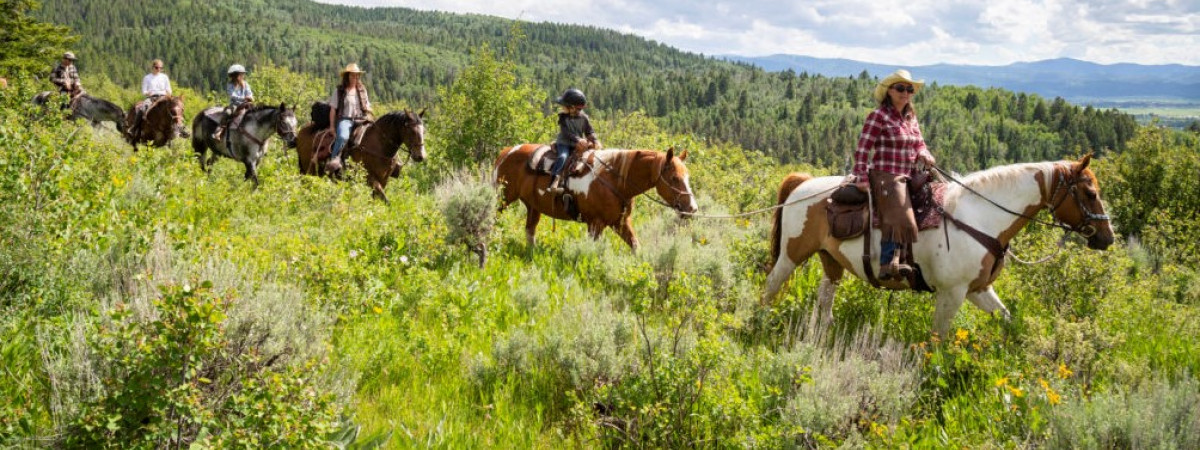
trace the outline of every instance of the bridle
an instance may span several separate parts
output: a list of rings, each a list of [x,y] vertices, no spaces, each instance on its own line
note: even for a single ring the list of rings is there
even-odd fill
[[[666,187],[676,194],[674,200],[669,206],[677,212],[687,214],[687,212],[682,209],[681,204],[686,205],[691,203],[693,194],[685,190],[676,187],[669,183],[665,183]],[[664,159],[658,171],[654,184],[656,187],[664,178],[664,174],[670,161],[664,157]],[[689,203],[682,203],[684,196],[688,196]]]
[[[1055,170],[1059,182],[1050,198],[1052,199],[1067,186],[1066,191],[1053,206],[1046,204],[1055,220],[1055,225],[1062,229],[1078,233],[1085,238],[1092,238],[1098,231],[1093,222],[1110,220],[1110,216],[1106,214],[1096,214],[1088,208],[1079,194],[1078,183],[1090,181],[1090,178],[1082,173],[1075,173],[1073,177],[1068,180],[1064,172]],[[1083,214],[1083,221],[1075,225],[1070,225],[1059,219],[1054,213],[1066,200],[1068,194],[1074,199],[1077,207]]]

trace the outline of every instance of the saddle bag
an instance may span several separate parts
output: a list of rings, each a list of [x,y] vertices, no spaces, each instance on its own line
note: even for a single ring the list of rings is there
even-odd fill
[[[312,123],[314,123],[317,130],[322,130],[330,127],[329,119],[332,106],[325,102],[314,102],[311,109],[310,116]]]
[[[837,239],[850,239],[863,235],[867,228],[868,221],[867,212],[867,202],[862,202],[858,204],[848,204],[827,200],[826,207],[831,235]]]

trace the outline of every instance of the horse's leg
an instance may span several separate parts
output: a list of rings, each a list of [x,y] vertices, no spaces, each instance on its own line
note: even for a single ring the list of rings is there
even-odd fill
[[[762,304],[768,304],[775,298],[782,287],[788,281],[799,264],[809,259],[819,248],[819,243],[802,233],[799,238],[802,242],[796,253],[797,259],[793,260],[787,236],[780,236],[785,241],[780,243],[781,247],[779,255],[767,279],[767,288],[762,299]]]
[[[256,165],[257,161],[253,160],[253,158],[247,158],[244,162],[245,170],[244,179],[252,182],[255,189],[257,189],[259,182],[257,174],[257,169]]]
[[[824,276],[821,281],[818,290],[817,307],[814,311],[814,316],[810,323],[810,329],[814,329],[819,334],[828,328],[833,322],[832,308],[836,294],[845,270],[833,257],[822,250],[819,254],[824,272]]]
[[[960,308],[965,298],[967,287],[964,285],[941,289],[937,293],[932,328],[933,332],[943,339],[947,339],[954,318],[957,312]]]
[[[541,214],[534,209],[528,202],[525,202],[527,213],[526,228],[527,241],[528,245],[531,249],[535,244],[535,235],[536,229],[540,220]]]
[[[613,228],[619,235],[631,248],[634,253],[638,252],[639,244],[636,235],[633,229],[630,216],[626,216],[622,220],[619,226],[614,226]],[[596,238],[599,234],[598,232]]]
[[[1001,317],[1007,321],[1011,319],[1011,315],[1009,311],[995,292],[993,287],[989,285],[986,289],[981,291],[967,293],[967,297],[974,305],[988,313],[994,315],[998,310]]]

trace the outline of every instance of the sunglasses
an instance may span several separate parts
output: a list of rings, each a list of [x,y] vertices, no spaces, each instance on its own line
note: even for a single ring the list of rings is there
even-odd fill
[[[910,85],[900,85],[898,84],[891,87],[898,92],[914,93],[915,91],[914,87]]]
[[[160,69],[163,67],[161,66],[153,66],[154,69]]]

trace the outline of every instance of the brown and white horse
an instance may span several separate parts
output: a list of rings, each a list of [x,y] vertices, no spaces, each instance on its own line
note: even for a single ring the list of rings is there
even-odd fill
[[[635,252],[639,245],[630,221],[635,197],[653,188],[663,200],[679,213],[694,213],[697,208],[689,182],[689,174],[684,162],[687,156],[686,150],[676,157],[672,148],[665,153],[651,150],[596,150],[589,159],[591,170],[581,176],[565,179],[565,186],[577,203],[578,217],[572,217],[560,198],[547,192],[551,177],[536,172],[530,168],[530,160],[539,144],[523,144],[503,149],[494,164],[494,180],[503,187],[502,209],[519,199],[527,208],[526,232],[529,245],[535,244],[535,232],[542,214],[564,220],[577,220],[587,224],[589,235],[596,240],[605,228],[612,228]]]
[[[943,208],[948,214],[997,241],[1005,249],[1016,234],[1021,231],[1040,210],[1049,209],[1057,225],[1086,236],[1088,248],[1103,250],[1113,244],[1113,232],[1100,199],[1097,181],[1089,166],[1089,154],[1078,161],[1027,163],[1002,166],[968,175],[958,184],[947,184]],[[840,241],[830,236],[823,192],[838,186],[845,179],[841,176],[812,178],[804,174],[791,174],[783,181],[777,202],[787,205],[776,211],[771,239],[773,267],[768,276],[763,302],[771,302],[796,268],[816,253],[820,255],[824,273],[818,293],[819,319],[824,326],[832,322],[832,300],[845,269],[863,279],[862,237]],[[937,228],[921,231],[913,249],[913,256],[929,285],[936,289],[936,301],[932,329],[945,337],[965,297],[984,311],[1008,318],[1009,312],[992,287],[1003,266],[1003,252],[996,254],[962,228],[948,221]],[[879,253],[879,230],[872,230],[872,265],[876,264]]]

